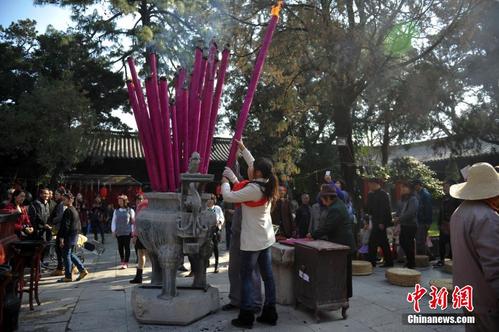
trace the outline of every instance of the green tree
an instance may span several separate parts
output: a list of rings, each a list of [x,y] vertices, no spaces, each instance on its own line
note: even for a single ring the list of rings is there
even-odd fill
[[[22,93],[32,90],[36,81],[41,76],[56,80],[71,80],[73,84],[91,103],[91,109],[95,114],[95,127],[108,128],[128,129],[119,118],[112,115],[112,111],[121,108],[127,100],[127,95],[123,86],[123,74],[113,72],[109,61],[104,57],[92,53],[92,44],[83,42],[84,37],[80,34],[62,32],[49,28],[45,34],[37,34],[35,27],[36,22],[32,20],[22,20],[13,23],[7,28],[0,27],[0,76],[0,104],[12,103],[17,104]]]
[[[0,156],[3,174],[39,179],[48,176],[53,180],[62,173],[68,170],[83,157],[81,153],[81,140],[93,129],[110,127],[128,129],[117,117],[112,116],[111,112],[123,105],[126,100],[122,75],[111,71],[109,61],[97,54],[93,54],[89,45],[82,42],[82,35],[68,32],[64,33],[49,28],[45,34],[37,34],[35,27],[37,22],[30,20],[22,20],[11,24],[8,28],[0,27],[0,115],[2,119],[0,126]]]
[[[443,196],[443,190],[440,181],[436,178],[436,174],[427,166],[413,157],[404,157],[402,158],[398,158],[392,161],[389,166],[388,171],[391,181],[395,182],[398,180],[403,180],[410,181],[418,179],[422,181],[425,187],[429,190],[433,197],[437,199]]]
[[[12,103],[16,103],[24,91],[32,91],[35,79],[33,73],[32,62],[30,61],[33,48],[37,46],[36,35],[36,22],[32,20],[22,20],[13,23],[7,28],[0,26],[0,104]]]
[[[409,69],[423,62],[470,11],[475,1],[441,2],[437,3],[429,0],[413,1],[308,1],[288,1],[279,29],[274,38],[265,70],[267,74],[262,80],[265,87],[272,84],[283,88],[280,94],[298,95],[290,112],[301,114],[305,125],[316,133],[302,139],[318,144],[325,142],[334,142],[336,138],[342,138],[347,144],[337,146],[341,169],[350,191],[353,186],[356,164],[353,136],[363,103],[361,98],[367,87],[376,83],[379,77],[395,68]],[[241,1],[231,4],[230,11],[242,25],[235,32],[235,52],[239,55],[253,54],[259,40],[268,17],[268,3],[264,1]],[[417,44],[410,40],[415,37],[426,42]],[[411,29],[402,27],[407,22],[411,25]],[[244,75],[246,69],[240,68]]]
[[[186,65],[192,62],[192,48],[198,38],[208,41],[214,37],[221,37],[224,33],[220,26],[220,19],[217,1],[197,0],[184,1],[174,0],[114,0],[110,1],[96,0],[34,0],[34,4],[53,4],[63,7],[71,8],[73,14],[72,18],[76,23],[76,29],[84,35],[84,42],[95,43],[94,48],[108,53],[113,62],[123,62],[128,56],[133,55],[141,62],[146,50],[153,50],[165,59],[159,65],[165,65],[170,70],[174,70],[178,64]]]
[[[451,33],[446,39],[444,43],[435,49],[435,56],[447,67],[450,74],[440,85],[442,89],[446,91],[448,99],[430,114],[433,127],[441,134],[452,138],[448,143],[457,155],[464,149],[468,149],[478,142],[483,141],[494,144],[499,144],[499,81],[499,50],[498,46],[499,34],[499,22],[497,18],[499,14],[499,2],[491,0],[484,0],[479,3],[470,14],[460,22],[460,27]]]
[[[94,114],[89,111],[91,105],[88,99],[80,93],[71,80],[56,80],[39,77],[32,91],[24,93],[20,97],[18,105],[14,106],[3,107],[1,111],[3,120],[0,124],[0,155],[3,165],[10,169],[13,174],[18,174],[22,176],[31,176],[40,179],[50,175],[53,183],[61,173],[70,169],[82,156],[82,139],[93,128]]]
[[[439,111],[442,104],[448,104],[453,101],[449,97],[449,84],[445,84],[455,78],[445,65],[436,59],[431,59],[402,70],[388,72],[375,78],[362,94],[364,107],[361,108],[356,125],[359,141],[363,141],[361,135],[372,137],[368,146],[381,146],[381,165],[386,166],[389,160],[389,147],[395,143],[399,144],[419,140],[425,135],[430,137],[434,124],[431,115]],[[458,93],[457,88],[453,85],[454,93]]]

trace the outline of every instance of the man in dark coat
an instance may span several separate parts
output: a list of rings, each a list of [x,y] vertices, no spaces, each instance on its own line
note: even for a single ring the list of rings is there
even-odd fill
[[[82,263],[74,253],[74,248],[77,243],[78,236],[81,231],[81,224],[78,212],[73,205],[74,201],[74,198],[72,194],[67,192],[63,194],[63,203],[66,208],[64,211],[57,236],[60,240],[60,246],[62,250],[63,261],[64,261],[65,274],[64,278],[60,279],[59,282],[72,282],[72,267],[73,263],[77,267],[79,274],[77,281],[82,280],[88,273]]]
[[[51,208],[49,204],[49,209],[51,209],[51,213],[48,222],[51,227],[58,231],[66,207],[63,202],[63,197],[61,196],[65,193],[65,189],[61,187],[54,191],[54,199],[55,207]],[[55,250],[57,258],[57,266],[55,270],[51,274],[51,276],[60,276],[64,275],[63,270],[63,266],[62,249],[60,245],[60,239],[57,235],[56,239]]]
[[[393,267],[393,261],[388,241],[386,229],[392,224],[392,219],[389,195],[381,187],[381,180],[377,179],[370,179],[368,184],[370,190],[367,201],[367,212],[371,219],[372,227],[368,245],[369,249],[369,258],[374,268],[376,266],[377,254],[377,248],[382,247],[384,258],[384,263],[382,267]]]
[[[328,241],[340,244],[350,246],[350,252],[347,257],[347,283],[348,297],[352,297],[352,255],[356,250],[354,237],[352,231],[352,223],[348,213],[346,205],[338,197],[335,189],[328,185],[323,185],[320,194],[320,199],[323,205],[328,210],[323,213],[322,212],[318,228],[311,233],[307,234],[307,238],[320,239],[325,237]]]
[[[419,255],[426,255],[430,256],[430,260],[432,259],[431,254],[427,246],[427,240],[428,232],[431,226],[432,222],[432,197],[430,193],[424,186],[423,181],[417,179],[412,182],[416,190],[419,203],[418,218],[418,223],[416,237],[416,253]]]
[[[271,214],[272,219],[272,223],[279,226],[279,233],[287,238],[290,238],[295,235],[295,227],[292,212],[292,208],[290,200],[286,197],[287,195],[287,189],[282,186],[279,189],[280,199],[276,202],[276,206],[273,210]]]
[[[443,185],[443,190],[445,195],[442,199],[439,214],[438,224],[439,226],[439,248],[440,260],[433,267],[443,267],[446,256],[446,246],[449,245],[449,258],[453,259],[452,258],[452,249],[450,245],[450,223],[451,217],[454,212],[458,207],[462,201],[452,197],[449,192],[450,186],[456,184],[456,181],[452,180],[446,180]]]
[[[39,239],[49,241],[51,238],[51,227],[48,222],[50,216],[49,193],[48,188],[43,188],[39,190],[39,196],[30,206],[28,211],[31,223],[34,227],[36,238]]]
[[[306,236],[309,230],[310,223],[311,219],[311,215],[310,198],[308,194],[304,193],[301,197],[301,206],[296,210],[296,214],[295,221],[299,238],[302,238]]]

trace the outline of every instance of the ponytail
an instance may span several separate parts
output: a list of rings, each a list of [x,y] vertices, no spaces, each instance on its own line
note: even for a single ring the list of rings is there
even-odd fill
[[[266,185],[265,191],[265,195],[274,207],[275,206],[275,202],[278,200],[279,196],[279,190],[278,192],[279,184],[278,179],[276,175],[272,173],[267,184]]]
[[[255,161],[253,166],[255,170],[259,170],[264,178],[269,179],[263,186],[264,190],[263,191],[264,196],[273,206],[279,197],[278,192],[278,180],[274,172],[272,163],[269,159],[265,158],[260,158]]]

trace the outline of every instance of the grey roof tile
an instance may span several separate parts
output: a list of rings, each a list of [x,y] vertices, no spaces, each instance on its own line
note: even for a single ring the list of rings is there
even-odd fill
[[[88,158],[97,159],[111,158],[124,159],[144,159],[144,154],[137,132],[103,131],[92,133],[85,141],[83,145],[85,149],[85,153]],[[215,137],[213,140],[211,156],[211,161],[225,162],[228,158],[231,142],[230,138]]]

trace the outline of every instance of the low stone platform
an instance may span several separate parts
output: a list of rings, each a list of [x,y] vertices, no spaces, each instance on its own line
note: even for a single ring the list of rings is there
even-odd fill
[[[178,295],[170,300],[159,299],[158,296],[162,289],[142,286],[137,286],[133,288],[131,295],[131,303],[135,317],[141,323],[147,324],[176,325],[187,325],[217,311],[220,308],[219,289],[209,286],[206,291],[197,289],[178,289]]]

